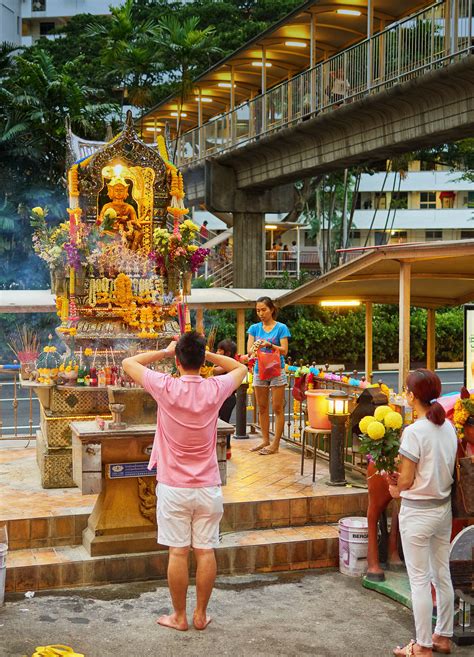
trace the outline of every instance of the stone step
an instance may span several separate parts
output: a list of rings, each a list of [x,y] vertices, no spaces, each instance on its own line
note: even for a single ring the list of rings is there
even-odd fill
[[[331,495],[315,493],[313,496],[239,502],[225,502],[224,507],[224,514],[221,524],[221,532],[237,532],[246,530],[304,526],[313,523],[333,523],[346,516],[365,515],[367,507],[367,491],[342,492],[348,489],[342,489]],[[7,523],[10,551],[65,546],[82,545],[82,533],[87,525],[89,514],[79,512],[75,509],[70,509],[69,515],[54,515],[46,517],[10,519]],[[151,532],[156,529],[150,524]]]
[[[7,557],[6,594],[74,587],[156,579],[165,579],[168,559],[167,550],[137,554],[99,557],[90,557],[84,547],[80,545],[71,547],[63,546],[10,551]],[[332,524],[318,524],[293,527],[289,526],[233,532],[224,532],[217,552],[218,570],[220,574],[238,574],[332,567],[338,564],[338,535],[337,526]],[[191,573],[196,572],[193,554],[191,560]]]

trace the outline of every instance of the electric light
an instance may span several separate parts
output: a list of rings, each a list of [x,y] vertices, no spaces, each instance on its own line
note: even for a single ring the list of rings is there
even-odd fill
[[[357,300],[325,300],[320,302],[321,307],[353,307],[360,306],[361,302]]]
[[[336,12],[338,14],[348,15],[359,16],[361,15],[361,12],[357,10],[345,9],[337,9]]]
[[[307,43],[299,41],[287,41],[286,40],[285,45],[290,47],[305,48],[307,47]]]
[[[344,391],[334,391],[329,394],[327,398],[327,411],[328,415],[344,415],[348,414],[348,403],[349,399],[347,393]]]
[[[263,67],[263,62],[259,61],[254,61],[253,63],[252,61],[252,66],[257,67]],[[267,62],[265,63],[265,67],[271,67],[273,63]]]
[[[219,82],[218,85],[218,87],[223,88],[232,88],[232,83],[228,82]],[[235,83],[234,85],[233,84],[234,88],[236,87]]]
[[[171,116],[176,117],[180,116],[179,115],[179,113],[177,112],[171,112]],[[181,112],[181,117],[187,117],[187,113]]]
[[[123,167],[123,165],[119,164],[118,164],[113,167],[115,177],[120,177]]]
[[[156,128],[152,127],[147,127],[146,130],[152,132],[160,132],[163,130],[159,127]]]
[[[276,225],[268,224],[265,227],[266,230],[276,230],[278,227]]]
[[[195,97],[195,101],[199,102],[203,102],[210,103],[212,102],[212,98],[208,97],[204,97],[203,96],[199,97]]]

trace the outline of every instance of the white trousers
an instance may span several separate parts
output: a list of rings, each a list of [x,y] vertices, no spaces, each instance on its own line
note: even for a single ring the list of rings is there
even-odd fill
[[[453,633],[454,595],[449,567],[449,554],[452,520],[451,503],[449,502],[442,506],[430,509],[408,507],[402,504],[399,519],[401,536],[406,566],[410,582],[417,643],[422,646],[432,647],[432,619],[433,605],[431,591],[432,582],[436,591],[437,619],[435,633],[442,636],[451,637]]]

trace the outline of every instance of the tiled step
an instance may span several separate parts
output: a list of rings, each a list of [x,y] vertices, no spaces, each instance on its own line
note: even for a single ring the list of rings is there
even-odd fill
[[[6,587],[7,593],[43,590],[81,586],[165,578],[168,558],[166,550],[148,553],[91,558],[82,546],[27,549],[8,552]],[[224,533],[217,554],[219,574],[239,574],[337,566],[338,558],[337,526],[329,524],[322,524]],[[191,557],[191,571],[195,572],[195,562]]]
[[[344,517],[351,515],[365,515],[367,506],[367,491],[338,492],[331,495],[323,494],[315,494],[311,496],[280,499],[225,503],[221,528],[222,532],[236,532],[255,529],[266,529],[289,526],[294,527],[315,523],[333,523]],[[70,515],[55,515],[47,517],[12,519],[7,521],[10,551],[17,550],[64,546],[82,545],[82,531],[86,527],[89,514],[75,512],[71,509]]]

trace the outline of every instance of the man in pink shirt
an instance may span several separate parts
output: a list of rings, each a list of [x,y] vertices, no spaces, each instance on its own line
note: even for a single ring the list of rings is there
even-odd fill
[[[157,466],[157,505],[158,543],[169,546],[168,581],[174,612],[158,619],[159,624],[182,631],[187,630],[186,599],[189,578],[188,567],[189,548],[192,544],[197,563],[196,576],[196,608],[193,615],[194,628],[204,630],[211,620],[206,613],[217,571],[214,549],[218,545],[220,520],[224,511],[216,450],[217,418],[222,403],[242,383],[248,368],[231,358],[206,351],[206,339],[195,331],[182,335],[178,342],[171,342],[165,350],[148,352],[125,359],[123,365],[124,371],[153,396],[158,405],[157,426],[149,467]],[[181,376],[177,378],[148,369],[146,365],[169,357],[174,357]],[[227,372],[222,376],[203,379],[200,375],[200,370],[206,359]]]

